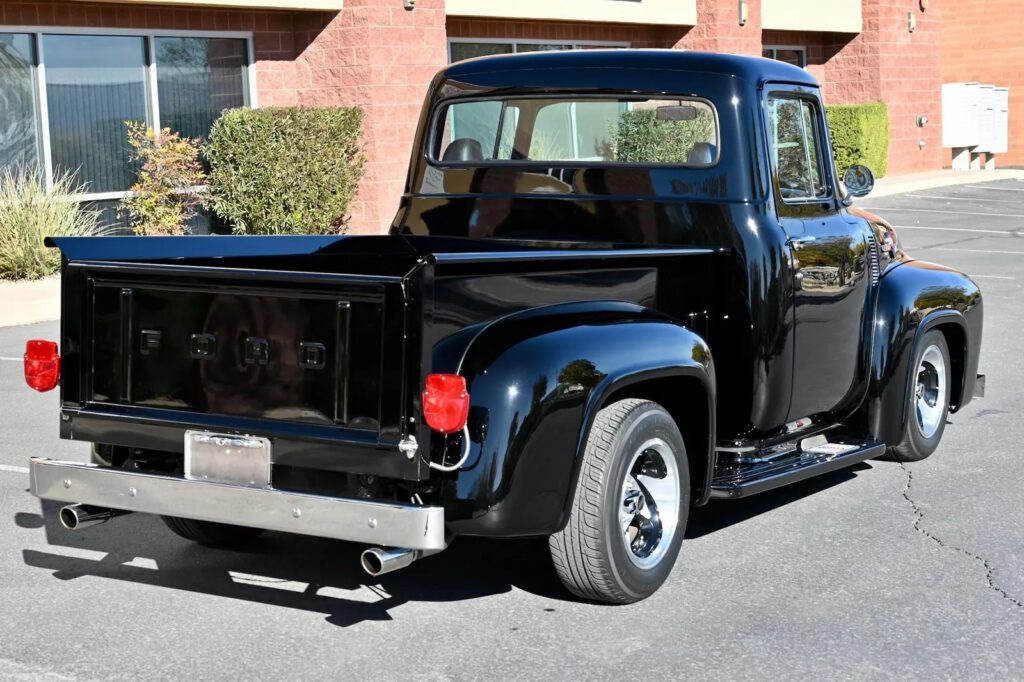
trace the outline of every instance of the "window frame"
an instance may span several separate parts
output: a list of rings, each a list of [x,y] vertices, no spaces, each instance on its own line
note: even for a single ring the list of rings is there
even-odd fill
[[[834,171],[830,154],[825,152],[832,149],[826,133],[827,125],[824,119],[824,114],[818,98],[806,92],[781,88],[766,88],[764,92],[764,110],[763,121],[767,150],[767,160],[771,174],[771,182],[776,199],[787,205],[797,206],[812,204],[821,205],[835,203],[836,193],[834,182]],[[771,103],[773,99],[792,100],[801,103],[806,102],[811,106],[813,127],[812,133],[819,159],[819,172],[823,184],[827,191],[821,197],[783,197],[779,183],[777,160],[772,148],[774,137],[771,122]]]
[[[428,165],[444,170],[475,168],[606,168],[615,167],[693,170],[706,170],[717,166],[722,159],[721,142],[721,129],[718,110],[711,98],[689,94],[678,94],[660,92],[644,93],[615,92],[595,94],[587,94],[572,92],[549,93],[499,97],[482,96],[449,98],[441,105],[435,107],[431,115],[424,157]],[[438,140],[443,130],[444,121],[442,117],[452,105],[480,101],[499,101],[517,98],[538,100],[549,99],[563,102],[568,98],[575,100],[621,98],[691,101],[703,103],[709,108],[713,116],[716,145],[716,155],[711,164],[689,165],[666,162],[588,161],[576,160],[505,160],[487,159],[477,162],[446,162],[437,157]]]
[[[447,42],[447,56],[448,64],[452,63],[452,44],[476,43],[483,44],[509,44],[513,47],[511,54],[519,53],[518,48],[519,44],[536,45],[568,45],[571,51],[586,47],[630,48],[631,43],[627,41],[578,40],[572,39],[565,40],[547,39],[499,38],[448,37]]]
[[[47,192],[53,188],[53,174],[49,114],[46,87],[46,63],[43,42],[43,35],[125,36],[144,38],[146,65],[146,99],[147,125],[155,129],[160,128],[159,103],[155,40],[160,37],[241,39],[246,41],[245,91],[248,97],[247,108],[258,108],[255,64],[254,31],[222,31],[145,28],[146,29],[68,26],[8,25],[0,25],[0,33],[27,34],[31,36],[35,60],[33,67],[33,84],[37,103],[36,124],[39,135],[40,158],[43,169],[44,186]],[[87,193],[71,195],[70,199],[77,201],[100,201],[120,199],[131,195],[130,190]]]
[[[762,52],[771,50],[774,55],[768,58],[778,61],[777,56],[778,51],[783,50],[799,52],[802,56],[801,63],[798,67],[806,69],[808,63],[807,58],[807,45],[762,45]]]

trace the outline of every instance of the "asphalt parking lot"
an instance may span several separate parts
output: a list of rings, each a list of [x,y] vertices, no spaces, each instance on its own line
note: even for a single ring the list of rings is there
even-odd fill
[[[71,534],[56,522],[57,504],[40,503],[26,492],[29,456],[86,459],[85,446],[57,439],[57,394],[36,394],[24,386],[19,358],[27,338],[58,338],[57,322],[0,330],[0,679],[49,680],[230,679],[405,679],[818,678],[1019,679],[1024,675],[1024,432],[1020,416],[1024,407],[1024,182],[1011,180],[937,189],[857,202],[896,224],[907,252],[918,258],[955,266],[975,277],[985,295],[985,336],[980,370],[988,375],[987,395],[951,417],[941,447],[930,459],[910,466],[878,461],[740,502],[717,502],[693,514],[678,565],[666,585],[652,599],[627,607],[609,607],[574,601],[563,591],[549,566],[544,541],[501,542],[460,539],[447,551],[396,573],[370,580],[359,567],[357,545],[272,533],[250,548],[229,551],[197,547],[171,534],[157,518],[135,514]]]

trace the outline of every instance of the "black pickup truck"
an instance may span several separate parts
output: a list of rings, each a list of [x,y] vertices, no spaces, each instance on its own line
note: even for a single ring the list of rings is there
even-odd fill
[[[433,80],[416,136],[406,187],[389,236],[53,238],[64,254],[61,343],[32,341],[26,353],[26,379],[38,391],[61,386],[60,437],[93,443],[93,464],[31,460],[32,492],[65,503],[60,520],[72,530],[130,511],[162,515],[173,532],[205,544],[240,542],[268,529],[367,543],[363,567],[374,576],[444,549],[457,534],[495,537],[548,536],[555,570],[571,593],[619,604],[647,597],[665,580],[677,558],[691,506],[743,497],[873,458],[920,460],[937,449],[949,413],[980,392],[981,293],[965,274],[903,254],[891,225],[850,205],[874,183],[869,170],[855,165],[838,181],[817,82],[803,69],[763,59],[669,51],[624,50],[500,56],[453,64]]]

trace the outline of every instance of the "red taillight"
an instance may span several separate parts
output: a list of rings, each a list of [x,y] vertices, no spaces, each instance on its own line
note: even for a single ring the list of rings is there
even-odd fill
[[[461,430],[466,424],[468,416],[470,399],[464,377],[451,374],[432,374],[427,377],[425,390],[423,394],[423,416],[429,427],[442,433],[451,433]]]
[[[26,345],[26,351],[24,355],[24,368],[25,380],[29,387],[41,392],[51,390],[58,384],[60,376],[60,357],[57,344],[53,341],[39,340],[29,340]]]

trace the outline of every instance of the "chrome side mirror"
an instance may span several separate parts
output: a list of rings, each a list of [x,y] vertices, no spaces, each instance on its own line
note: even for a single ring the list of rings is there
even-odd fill
[[[866,165],[856,164],[846,170],[843,179],[847,194],[853,197],[862,197],[867,195],[873,188],[875,182],[873,173]]]

